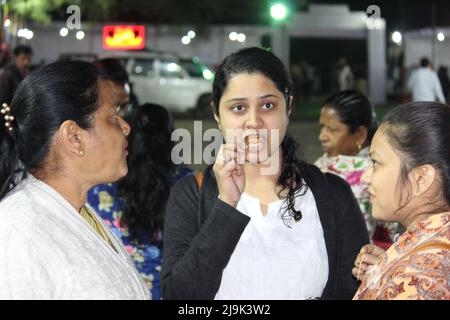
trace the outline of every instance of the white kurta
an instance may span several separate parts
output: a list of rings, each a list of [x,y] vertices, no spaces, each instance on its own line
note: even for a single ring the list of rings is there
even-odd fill
[[[223,273],[221,283],[215,299],[220,300],[236,299],[245,300],[254,299],[258,300],[275,299],[307,299],[320,297],[328,280],[328,258],[323,231],[314,197],[309,188],[305,195],[298,194],[296,198],[295,207],[301,210],[303,217],[299,222],[289,221],[290,229],[286,226],[280,216],[284,205],[282,200],[271,203],[265,216],[261,212],[259,200],[244,193],[241,196],[237,209],[251,218],[242,235]]]
[[[30,175],[13,189],[0,203],[0,299],[148,299],[148,292],[125,249],[105,224],[99,219],[118,252],[114,251],[61,195],[45,183]]]

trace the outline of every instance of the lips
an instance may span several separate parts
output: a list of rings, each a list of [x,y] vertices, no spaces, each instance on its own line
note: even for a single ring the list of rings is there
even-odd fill
[[[366,190],[369,196],[369,199],[372,201],[375,197],[375,195],[369,191],[367,190]]]
[[[331,150],[331,148],[326,146],[324,146],[322,145],[323,150],[325,153],[329,153]]]

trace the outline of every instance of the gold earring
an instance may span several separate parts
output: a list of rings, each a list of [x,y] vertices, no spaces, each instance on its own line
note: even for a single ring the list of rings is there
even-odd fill
[[[82,158],[84,156],[84,152],[81,148],[79,151],[79,154]]]
[[[362,149],[362,145],[359,143],[357,143],[357,147],[359,151]]]

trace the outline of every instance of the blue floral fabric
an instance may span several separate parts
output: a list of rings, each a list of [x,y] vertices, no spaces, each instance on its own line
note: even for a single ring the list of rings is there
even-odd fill
[[[127,227],[121,224],[122,216],[122,211],[126,204],[119,196],[116,183],[103,184],[93,187],[88,193],[87,201],[92,208],[97,212],[114,233],[121,240],[134,262],[136,267],[150,291],[151,296],[153,300],[161,300],[160,289],[160,274],[163,254],[162,249],[162,232],[159,232],[156,238],[151,240],[140,239],[137,241],[131,238]],[[193,170],[185,166],[179,166],[172,177],[172,185],[184,176],[193,174]]]

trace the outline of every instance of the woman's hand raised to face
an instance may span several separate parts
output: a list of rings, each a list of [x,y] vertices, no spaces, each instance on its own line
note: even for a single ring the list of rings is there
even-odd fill
[[[217,155],[216,161],[213,167],[217,182],[219,195],[220,199],[231,206],[236,207],[238,202],[245,187],[245,175],[244,171],[245,155],[245,151],[241,150],[236,144],[223,144],[220,148]]]
[[[385,250],[375,245],[369,244],[362,247],[355,261],[354,266],[352,270],[352,274],[359,280],[363,278],[369,267],[379,263],[383,254],[385,253]]]

